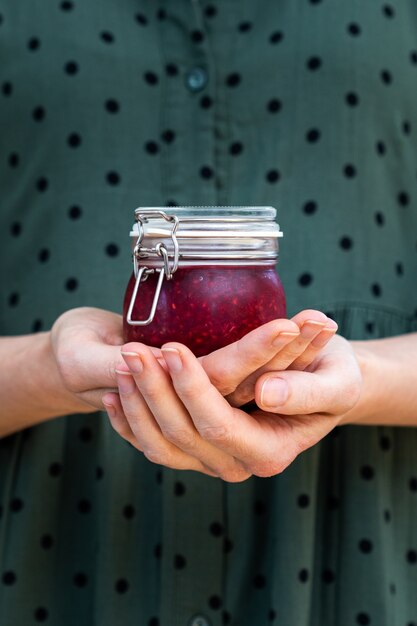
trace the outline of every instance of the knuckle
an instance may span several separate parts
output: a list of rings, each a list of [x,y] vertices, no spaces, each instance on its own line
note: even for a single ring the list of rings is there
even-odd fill
[[[155,464],[160,465],[171,466],[171,460],[170,456],[167,452],[159,450],[151,449],[144,449],[143,452],[145,457],[151,462]]]
[[[194,450],[197,446],[198,442],[198,438],[195,433],[190,429],[185,428],[181,429],[162,429],[162,433],[165,438],[170,442],[183,449]]]
[[[222,469],[223,470],[217,470],[218,475],[223,481],[231,483],[238,483],[243,482],[248,479],[253,475],[241,467],[237,467],[235,468],[231,468],[226,470]]]
[[[230,443],[232,439],[231,432],[229,427],[225,425],[220,425],[218,426],[205,426],[198,429],[201,436],[204,440],[215,443]]]
[[[230,368],[218,366],[215,373],[210,374],[210,381],[215,388],[224,396],[230,394],[236,389],[236,385],[228,382],[228,378],[230,377]]]

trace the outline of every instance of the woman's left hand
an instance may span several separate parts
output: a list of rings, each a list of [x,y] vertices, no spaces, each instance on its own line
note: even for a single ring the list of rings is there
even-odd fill
[[[143,449],[145,456],[152,462],[178,469],[193,469],[193,465],[184,463],[185,456],[207,469],[207,473],[229,482],[240,482],[252,476],[267,477],[279,474],[303,451],[314,445],[342,421],[344,415],[355,406],[361,393],[362,377],[358,362],[348,341],[336,334],[304,370],[265,371],[255,381],[255,410],[248,413],[231,405],[211,382],[201,363],[188,348],[178,342],[164,345],[162,351],[168,371],[161,365],[150,349],[142,344],[135,344],[135,351],[139,354],[143,369],[140,375],[132,372],[132,376],[118,375],[120,398],[111,400],[115,410],[111,420],[114,426],[117,421],[126,420],[125,414],[130,416],[129,422],[137,440],[141,439],[141,433],[149,433],[156,428],[171,447]]]

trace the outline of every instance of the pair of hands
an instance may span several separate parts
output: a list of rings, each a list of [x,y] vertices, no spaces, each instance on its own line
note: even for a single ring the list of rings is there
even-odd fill
[[[275,320],[256,329],[237,342],[198,359],[181,343],[168,343],[161,350],[136,343],[122,344],[121,316],[97,309],[83,308],[67,312],[56,322],[51,332],[52,344],[59,371],[67,389],[71,390],[89,411],[105,406],[113,428],[151,461],[171,468],[194,470],[232,482],[240,482],[253,475],[266,477],[280,473],[303,451],[315,444],[343,420],[344,415],[358,402],[362,381],[360,369],[350,343],[336,334],[337,324],[318,311],[303,311],[290,320]]]

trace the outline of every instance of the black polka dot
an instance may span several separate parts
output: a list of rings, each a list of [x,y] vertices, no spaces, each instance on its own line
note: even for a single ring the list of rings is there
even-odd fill
[[[119,252],[119,248],[117,244],[113,243],[110,243],[106,245],[105,249],[106,255],[110,257],[114,257],[118,256]]]
[[[375,147],[376,151],[379,156],[384,156],[386,152],[386,146],[384,142],[380,141],[378,141],[375,145]]]
[[[391,513],[390,511],[386,509],[383,514],[384,520],[387,524],[388,523],[391,521]]]
[[[310,215],[314,214],[317,210],[317,203],[314,201],[310,200],[306,202],[305,202],[303,206],[303,210],[305,214]]]
[[[80,499],[77,506],[79,512],[82,513],[89,513],[91,510],[91,503],[89,500],[85,499]]]
[[[226,537],[223,542],[223,553],[225,554],[230,553],[233,549],[234,545],[230,538]]]
[[[277,615],[276,611],[274,609],[270,609],[268,613],[268,620],[270,621],[274,621],[276,619]]]
[[[167,15],[166,11],[163,9],[159,9],[157,12],[157,19],[161,21],[165,20]]]
[[[309,506],[310,502],[310,497],[306,494],[302,494],[298,496],[297,503],[298,507],[302,508],[306,508]]]
[[[71,133],[67,138],[67,144],[72,148],[76,148],[80,146],[82,141],[81,136],[77,133]]]
[[[253,586],[258,589],[261,589],[265,587],[266,585],[266,580],[264,575],[260,574],[256,574],[253,579]]]
[[[351,164],[346,164],[343,171],[346,178],[354,178],[356,175],[356,167]]]
[[[353,92],[348,92],[345,97],[346,102],[349,106],[354,107],[358,105],[359,103],[359,98],[357,94]]]
[[[127,592],[129,588],[129,584],[127,580],[123,578],[116,580],[115,587],[116,593],[123,594]]]
[[[411,125],[409,121],[403,121],[402,126],[402,130],[403,134],[407,136],[411,134]]]
[[[374,475],[374,469],[369,465],[363,465],[360,469],[360,474],[362,478],[366,480],[370,480],[373,479]]]
[[[330,584],[334,582],[335,580],[335,573],[330,569],[324,569],[322,573],[322,579],[325,584]]]
[[[282,32],[280,31],[275,31],[270,35],[269,40],[272,45],[280,43],[283,40],[284,36]]]
[[[224,527],[218,522],[214,522],[212,523],[211,523],[209,528],[210,532],[210,534],[216,537],[219,537],[223,535],[224,531]]]
[[[225,625],[226,625],[231,623],[232,617],[230,613],[224,610],[222,612],[222,624]]]
[[[312,283],[313,279],[312,275],[311,274],[306,272],[299,276],[299,277],[298,281],[300,286],[305,287],[309,286]]]
[[[395,265],[395,271],[398,277],[399,276],[403,276],[404,274],[404,267],[402,263],[401,262],[397,262]]]
[[[20,235],[22,231],[22,226],[20,222],[13,222],[10,227],[11,236],[16,237],[20,236]]]
[[[17,578],[15,572],[14,572],[10,570],[3,573],[2,580],[3,584],[9,586],[13,585],[16,581]]]
[[[49,614],[46,608],[42,607],[38,607],[34,612],[34,616],[36,621],[39,622],[44,622],[48,619],[49,615]]]
[[[263,500],[258,499],[254,501],[253,508],[254,512],[257,516],[261,516],[264,515],[267,511],[267,506],[265,501]]]
[[[62,464],[58,462],[54,462],[50,464],[49,469],[49,475],[53,477],[57,477],[57,476],[61,475],[62,471]]]
[[[388,18],[392,18],[395,16],[395,12],[393,7],[391,5],[387,4],[386,3],[383,7],[383,12],[384,16]]]
[[[168,144],[172,143],[175,139],[175,135],[176,136],[174,131],[170,129],[166,129],[168,130],[163,131],[161,135],[162,140],[166,143]]]
[[[334,495],[330,495],[327,500],[327,507],[329,511],[335,511],[339,509],[340,507],[340,499],[339,497]]]
[[[68,61],[64,66],[64,70],[66,74],[70,75],[74,75],[79,72],[79,68],[78,64],[74,61]]]
[[[196,29],[190,33],[191,39],[193,42],[198,44],[199,43],[203,42],[205,37],[204,34],[205,33],[200,30]]]
[[[306,134],[306,141],[309,143],[316,143],[320,138],[320,131],[317,129],[310,129]]]
[[[38,122],[43,120],[45,116],[45,110],[42,106],[38,106],[33,109],[32,114],[33,119]]]
[[[38,191],[42,193],[46,191],[47,190],[49,186],[49,182],[47,178],[43,177],[40,177],[36,182],[36,187]]]
[[[18,154],[14,152],[12,153],[10,153],[8,157],[8,163],[11,168],[16,168],[19,164],[20,158]]]
[[[376,212],[374,217],[375,217],[376,224],[379,226],[383,226],[385,223],[385,217],[383,213],[381,212]]]
[[[216,595],[213,595],[209,598],[208,603],[211,609],[218,610],[222,605],[222,601],[220,597]]]
[[[239,23],[238,27],[238,31],[244,33],[245,33],[251,30],[253,25],[252,24],[252,23],[248,21],[244,21],[244,22]]]
[[[76,587],[82,588],[86,586],[88,580],[86,574],[82,572],[79,572],[73,575],[73,582]]]
[[[138,24],[139,24],[142,26],[146,26],[148,23],[148,19],[145,15],[141,13],[137,13],[135,16],[135,18]]]
[[[179,554],[176,554],[174,557],[174,568],[180,570],[185,568],[186,566],[186,560],[184,556]]]
[[[47,550],[51,548],[54,544],[54,542],[53,538],[50,534],[46,534],[41,537],[40,544],[43,549]]]
[[[365,554],[369,554],[373,549],[373,545],[371,540],[365,538],[360,540],[358,545],[360,552],[364,553]]]
[[[165,67],[166,74],[171,77],[177,76],[179,72],[177,65],[176,65],[173,63],[167,63]]]
[[[18,292],[13,292],[9,295],[8,302],[8,303],[10,307],[14,307],[17,306],[20,300],[20,296]]]
[[[60,4],[60,9],[65,12],[72,11],[74,7],[74,6],[73,2],[69,0],[63,0]]]
[[[207,109],[211,107],[213,103],[213,101],[211,97],[206,95],[207,96],[203,96],[200,101],[200,105],[203,109]]]
[[[270,183],[275,183],[279,181],[281,176],[279,170],[275,169],[272,169],[268,171],[266,175],[266,180]]]
[[[120,106],[117,100],[113,99],[107,99],[105,102],[105,109],[110,113],[114,113],[112,114],[119,112],[120,108]]]
[[[345,250],[349,250],[352,248],[353,244],[353,242],[351,238],[347,236],[343,236],[339,241],[339,244],[342,249]]]
[[[79,429],[78,433],[78,437],[81,441],[85,442],[89,442],[91,441],[93,437],[93,433],[90,427],[83,427]]]
[[[40,40],[36,37],[33,37],[28,40],[27,46],[30,51],[35,51],[39,49],[41,44]]]
[[[308,70],[312,71],[316,71],[317,70],[321,67],[322,63],[322,61],[320,57],[316,56],[313,56],[308,59],[306,63]]]
[[[397,197],[397,201],[400,206],[404,207],[408,206],[410,202],[410,198],[408,193],[404,191],[402,191],[398,193]]]
[[[157,617],[153,617],[149,620],[148,625],[149,626],[160,626],[160,623],[158,618]]]
[[[229,151],[231,155],[236,156],[240,154],[243,150],[243,144],[240,142],[235,142],[231,144],[229,148]]]
[[[204,166],[200,168],[200,173],[201,177],[205,179],[209,179],[213,177],[214,173],[211,167],[207,166]]]
[[[109,44],[113,43],[115,39],[113,33],[112,33],[109,31],[103,31],[100,33],[100,37],[103,42]]]
[[[367,613],[361,612],[362,613],[358,613],[356,617],[356,623],[362,626],[365,626],[371,624],[371,621],[369,616]]]
[[[159,80],[158,76],[153,72],[149,71],[148,71],[144,73],[144,80],[145,80],[147,84],[152,85],[152,86],[158,84]]]
[[[376,297],[380,297],[382,293],[382,291],[381,286],[377,283],[373,283],[371,286],[371,290],[373,295]]]
[[[407,551],[406,558],[408,563],[413,564],[413,565],[417,563],[417,550],[413,549],[411,549]]]
[[[82,210],[79,206],[75,205],[73,206],[71,206],[68,210],[68,215],[71,220],[76,220],[80,218],[82,214]]]
[[[97,480],[101,480],[104,474],[104,471],[102,467],[101,466],[97,466],[95,472],[95,476]]]
[[[413,65],[417,65],[417,50],[415,50],[410,53],[410,61]]]
[[[108,184],[114,186],[118,185],[120,182],[120,176],[117,172],[113,171],[111,171],[106,174],[106,179]]]
[[[352,22],[347,25],[347,31],[350,35],[355,37],[360,35],[361,33],[361,27],[356,23]]]
[[[379,439],[379,443],[381,450],[386,451],[387,451],[391,450],[392,446],[392,442],[390,438],[386,435],[381,435]]]
[[[236,87],[241,81],[241,76],[238,72],[233,72],[227,76],[226,81],[227,86],[232,87]]]
[[[72,277],[70,278],[68,278],[65,283],[65,288],[66,290],[71,292],[74,291],[78,288],[78,281],[76,278]]]
[[[186,490],[185,484],[183,482],[177,481],[176,481],[174,485],[174,494],[177,496],[181,496],[185,494]]]
[[[127,519],[131,519],[135,516],[136,510],[135,512],[135,508],[133,505],[127,504],[129,505],[125,505],[123,509],[123,516]]]
[[[411,477],[409,481],[409,487],[410,491],[415,492],[413,493],[417,492],[417,477]]]
[[[212,5],[208,5],[205,9],[205,16],[211,18],[216,16],[217,14],[217,9],[216,7]]]
[[[282,107],[282,104],[280,100],[276,98],[272,98],[267,104],[267,110],[272,113],[276,113],[280,111]]]
[[[388,85],[392,83],[392,74],[387,70],[385,69],[380,72],[380,77],[382,82],[386,85]]]
[[[309,578],[309,573],[307,569],[305,568],[304,568],[299,571],[298,576],[299,581],[303,583],[307,582]]]

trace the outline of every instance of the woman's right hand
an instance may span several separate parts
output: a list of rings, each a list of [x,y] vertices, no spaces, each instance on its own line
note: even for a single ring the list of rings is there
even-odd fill
[[[123,343],[123,335],[122,316],[113,312],[91,307],[80,307],[65,312],[53,324],[50,334],[53,355],[59,375],[66,392],[72,394],[74,401],[74,411],[91,412],[98,410],[103,410],[102,397],[104,392],[117,390],[117,384],[114,370],[124,362],[120,352],[120,347]]]

